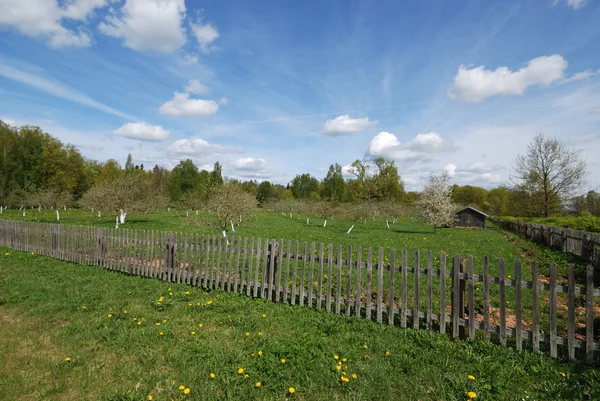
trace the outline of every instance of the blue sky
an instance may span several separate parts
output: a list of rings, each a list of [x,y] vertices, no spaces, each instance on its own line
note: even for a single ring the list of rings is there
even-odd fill
[[[123,163],[130,152],[136,164],[172,166],[189,157],[200,167],[209,169],[217,159],[222,162],[226,176],[286,183],[297,174],[307,172],[321,178],[332,162],[347,166],[355,160],[380,156],[395,160],[408,189],[420,189],[430,172],[448,171],[455,183],[492,187],[508,182],[513,160],[539,132],[556,137],[583,154],[588,162],[590,189],[600,188],[600,27],[600,2],[596,0],[481,1],[302,1],[80,0],[0,0],[0,118],[17,125],[38,125],[64,142],[76,144],[85,156],[99,160],[115,158]]]

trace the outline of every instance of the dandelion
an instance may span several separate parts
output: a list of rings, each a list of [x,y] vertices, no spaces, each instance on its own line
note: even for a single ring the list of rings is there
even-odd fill
[[[185,388],[183,392],[183,393],[187,395],[188,394],[192,391],[188,388]]]
[[[191,307],[194,305],[191,303],[189,303],[188,306]]]
[[[353,379],[357,379],[358,376],[354,373],[351,375]]]
[[[153,396],[152,395],[148,395],[147,397],[147,401],[148,399],[149,401],[153,400]]]
[[[364,344],[363,348],[366,349],[368,349],[368,345],[366,344]]]
[[[210,373],[209,377],[212,379],[216,379],[214,378],[216,377],[214,373]]]
[[[70,362],[71,360],[71,358],[70,357],[66,357],[65,360],[66,362]]]
[[[197,332],[193,331],[192,330],[191,335],[195,335],[196,333]]]
[[[203,324],[201,323],[197,326],[200,328],[204,327],[203,326]]]
[[[155,324],[156,326],[160,326],[161,323],[160,322],[156,322]]]
[[[265,314],[263,314],[262,317],[265,318],[268,316]]]
[[[169,296],[173,296],[173,293],[171,292],[170,291]]]
[[[251,333],[247,332],[246,331],[245,336],[250,336],[250,334]]]
[[[136,321],[137,321],[137,317],[136,319],[135,317],[131,320]]]
[[[133,293],[130,291],[129,290],[128,295],[131,295]]]
[[[138,320],[137,325],[141,325],[141,321],[139,321]]]
[[[559,374],[563,377],[567,376],[566,375],[564,372],[559,372]]]
[[[250,376],[248,374],[244,374],[244,379],[248,378]]]
[[[386,351],[385,355],[386,357],[390,356],[390,352],[388,351]]]
[[[129,311],[125,310],[124,309],[123,314],[127,314],[128,312]]]
[[[210,305],[212,304],[212,301],[209,301],[205,304]]]
[[[262,351],[258,351],[258,355],[261,356],[263,355]]]
[[[84,309],[86,309],[88,308],[84,305],[83,304],[82,309],[86,310]]]
[[[478,395],[474,392],[471,391],[467,393],[467,396],[471,399],[475,399],[477,396]]]
[[[344,376],[343,377],[342,375],[341,380],[346,383],[349,382],[349,378]]]
[[[294,394],[295,392],[295,388],[291,387],[288,389],[288,391],[290,394]]]
[[[160,331],[162,332],[159,332],[159,335],[162,336],[164,335],[164,332]]]
[[[262,336],[263,333],[262,332],[258,332],[258,335],[261,336]]]
[[[184,385],[180,385],[179,388],[179,390],[184,390],[185,388],[185,386]]]
[[[199,306],[200,306],[200,302],[197,302],[196,305]]]
[[[255,387],[261,387],[262,383],[260,382],[256,382]]]
[[[283,364],[287,361],[285,359],[281,359],[281,363]]]
[[[475,377],[472,375],[468,375],[468,379],[473,380],[475,380]]]
[[[347,358],[343,358],[342,361],[344,363],[348,362],[347,361]]]
[[[339,355],[335,354],[334,357],[334,359],[338,360],[339,359]]]
[[[165,319],[164,318],[163,323],[166,323],[168,321]]]
[[[251,353],[251,357],[254,357],[255,354],[253,353]]]
[[[108,318],[110,318],[114,315],[112,313],[108,313],[107,317],[108,315]]]
[[[185,295],[189,295],[190,293],[191,292],[187,291],[186,290]]]
[[[338,366],[342,366],[342,362],[341,361],[337,363]]]
[[[245,370],[244,368],[239,368],[237,371],[238,374],[243,374]]]
[[[336,365],[335,369],[336,367],[336,370],[340,371],[341,370],[341,366],[340,365]]]

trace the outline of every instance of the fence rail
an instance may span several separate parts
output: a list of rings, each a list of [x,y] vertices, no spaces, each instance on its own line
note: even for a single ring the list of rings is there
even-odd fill
[[[494,340],[504,346],[529,347],[536,352],[544,351],[556,358],[583,359],[589,363],[599,362],[600,289],[594,287],[594,271],[591,265],[585,268],[585,286],[575,286],[575,265],[569,264],[566,285],[559,284],[556,264],[549,264],[549,278],[540,281],[538,262],[531,264],[531,280],[524,280],[521,261],[515,260],[514,277],[507,276],[503,258],[497,259],[497,277],[490,274],[491,261],[485,256],[476,274],[472,256],[463,259],[458,254],[449,259],[443,251],[437,262],[429,251],[421,267],[421,251],[400,251],[314,243],[253,238],[211,236],[185,233],[91,227],[0,220],[0,245],[23,251],[45,255],[76,263],[91,265],[128,274],[260,297],[279,302],[302,305],[343,315],[361,317],[381,323],[436,331],[459,338]]]
[[[600,233],[595,233],[548,225],[507,220],[499,219],[493,219],[493,222],[504,229],[523,235],[534,241],[540,242],[566,253],[570,253],[579,257],[587,261],[597,268],[600,267]]]

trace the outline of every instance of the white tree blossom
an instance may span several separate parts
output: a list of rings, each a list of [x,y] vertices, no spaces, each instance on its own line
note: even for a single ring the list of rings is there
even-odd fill
[[[437,227],[444,226],[453,224],[455,207],[451,201],[451,188],[448,175],[444,172],[441,176],[430,175],[429,180],[424,188],[415,204],[418,216],[427,223],[434,226],[434,233]]]

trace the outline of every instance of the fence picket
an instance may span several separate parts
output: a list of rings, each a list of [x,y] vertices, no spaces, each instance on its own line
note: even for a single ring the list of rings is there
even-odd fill
[[[440,303],[439,324],[440,334],[446,334],[446,253],[442,251],[440,255]]]
[[[307,248],[307,243],[308,242],[304,241],[303,246],[302,261],[301,259],[302,267],[301,274],[300,283],[299,287],[300,291],[299,303],[301,306],[304,305],[305,291],[305,278],[306,262],[307,254],[306,256]]]
[[[294,263],[292,278],[291,299],[291,305],[295,305],[296,301],[297,289],[297,274],[298,264],[299,242],[297,239],[295,242]]]
[[[239,238],[238,247],[238,254],[236,262],[236,272],[235,283],[234,288],[235,286],[234,292],[238,293],[238,282],[239,284],[239,292],[243,293],[245,277],[245,270],[247,258],[247,248],[248,238],[246,236],[244,240],[242,263],[240,267],[240,256],[241,238]],[[239,281],[237,280],[239,276]]]
[[[250,253],[248,263],[248,270],[246,288],[246,294],[247,296],[251,296],[252,286],[252,279],[253,277],[252,272],[252,268],[254,256],[255,249],[254,248],[255,244],[255,240],[253,236],[250,241]]]
[[[532,347],[534,352],[539,352],[540,333],[539,324],[539,282],[538,278],[539,274],[539,264],[534,261],[532,265]]]
[[[426,307],[426,324],[427,330],[432,330],[432,324],[433,320],[432,315],[433,308],[432,301],[432,297],[433,287],[432,289],[433,281],[433,261],[432,252],[428,250],[427,261],[427,278]]]
[[[390,252],[390,273],[389,278],[388,301],[388,309],[387,313],[388,317],[388,324],[393,326],[394,322],[395,312],[394,305],[395,307],[394,290],[396,269],[395,262],[395,249],[392,248]]]
[[[459,303],[460,298],[459,294],[460,290],[460,262],[459,255],[455,255],[453,259],[452,274],[453,279],[452,284],[453,291],[452,292],[452,318],[453,338],[458,338],[460,334],[459,331],[460,326],[459,323],[460,306]]]
[[[507,342],[506,337],[506,300],[505,277],[504,262],[503,258],[499,258],[498,263],[499,285],[499,290],[500,324],[500,341],[501,345],[506,346]]]
[[[361,317],[361,285],[362,271],[361,273],[362,265],[362,247],[359,245],[357,248],[356,264],[357,268],[356,279],[356,293],[355,300],[356,304],[355,309],[355,313],[356,317]]]
[[[320,242],[319,249],[319,265],[318,278],[317,283],[318,281],[317,300],[317,310],[321,310],[322,305],[323,292],[322,294],[323,287],[324,261],[324,244]]]
[[[281,239],[278,246],[277,251],[275,266],[276,271],[274,273],[276,282],[275,283],[275,302],[280,302],[281,297],[280,293],[281,287],[282,267],[284,262],[283,259],[284,243],[283,239]]]
[[[269,239],[265,237],[264,241],[263,258],[263,267],[261,287],[261,297],[266,298],[268,295],[268,284],[269,286],[268,277],[269,268],[268,270],[269,262]]]
[[[585,362],[591,365],[594,361],[594,321],[594,267],[591,265],[587,265],[586,270],[586,346],[585,350],[586,354]]]
[[[256,258],[254,282],[253,292],[253,296],[256,298],[258,295],[259,270],[260,266],[261,250],[261,239],[260,236],[257,240],[257,247]]]
[[[331,294],[332,290],[333,272],[333,245],[330,243],[328,246],[328,259],[327,282],[326,306],[327,313],[331,311]]]
[[[518,258],[515,261],[515,281],[516,285],[515,290],[515,309],[516,327],[515,325],[516,333],[516,346],[517,350],[522,350],[522,299],[521,276],[521,262]]]
[[[310,256],[309,276],[308,291],[308,298],[307,303],[308,307],[312,307],[313,305],[312,300],[313,302],[313,289],[314,275],[315,243],[313,243],[315,242],[311,243]]]
[[[420,320],[419,315],[419,284],[420,266],[419,261],[420,263],[420,253],[417,249],[414,254],[414,273],[413,277],[414,281],[413,310],[413,329],[419,329]]]
[[[337,287],[335,307],[335,314],[341,314],[342,294],[342,286],[343,282],[342,277],[342,267],[343,263],[342,256],[342,245],[338,245],[337,262]]]
[[[372,249],[373,248],[369,247],[367,253],[367,278],[366,287],[367,285],[366,292],[366,319],[371,321],[372,297]]]
[[[283,299],[284,303],[290,303],[288,296],[290,289],[289,291],[290,270],[291,258],[292,248],[292,244],[291,240],[288,240],[286,251],[286,267],[284,279],[284,286]]]
[[[384,256],[383,252],[383,248],[380,247],[378,252],[377,273],[378,278],[377,279],[377,301],[376,318],[378,323],[382,323],[383,315],[383,260]]]
[[[351,311],[351,305],[352,301],[351,300],[352,266],[353,262],[352,261],[352,246],[348,244],[347,253],[347,266],[346,289],[346,296],[345,315],[350,317]]]
[[[574,265],[569,263],[568,268],[568,339],[568,356],[570,360],[575,360],[575,346],[574,342],[575,340],[575,286]]]
[[[407,302],[407,268],[408,270],[407,263],[407,251],[405,248],[402,252],[402,267],[401,302],[401,327],[406,329],[407,325],[407,309],[408,311]]]

